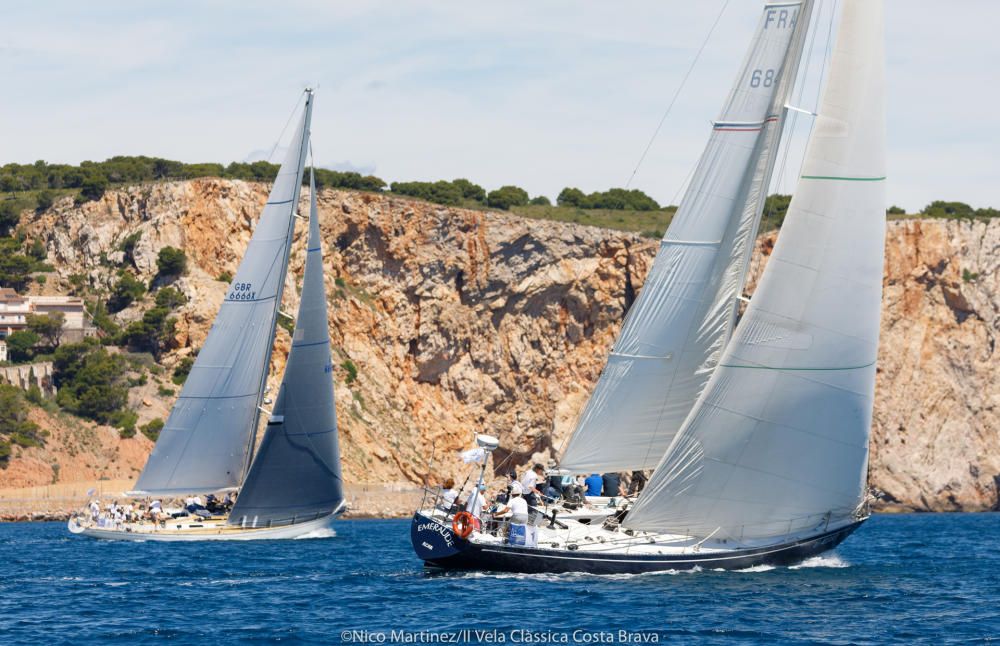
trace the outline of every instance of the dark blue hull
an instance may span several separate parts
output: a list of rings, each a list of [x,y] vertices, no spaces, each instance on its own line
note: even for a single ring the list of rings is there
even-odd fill
[[[533,573],[554,573],[585,572],[595,574],[631,574],[700,568],[705,569],[741,569],[761,565],[794,565],[808,558],[833,549],[849,536],[863,521],[858,522],[808,538],[768,547],[739,550],[723,555],[717,554],[652,555],[595,554],[564,550],[527,548],[507,545],[476,544],[459,538],[450,527],[416,513],[411,524],[411,541],[417,555],[427,566],[444,569]]]

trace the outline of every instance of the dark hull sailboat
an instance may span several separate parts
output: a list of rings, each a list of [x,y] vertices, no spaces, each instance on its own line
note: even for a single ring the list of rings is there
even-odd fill
[[[709,553],[666,554],[662,555],[613,553],[595,554],[577,550],[514,546],[506,544],[483,544],[460,538],[450,526],[417,512],[411,521],[411,541],[416,552],[428,568],[523,573],[531,574],[584,572],[592,574],[635,574],[698,569],[740,570],[762,565],[779,566],[794,565],[835,548],[865,521],[860,519],[848,525],[813,536],[760,547]]]
[[[741,569],[754,566],[792,564],[838,546],[867,518],[866,472],[877,362],[885,225],[885,158],[883,8],[879,0],[844,0],[825,85],[815,116],[799,179],[773,251],[744,313],[737,318],[750,258],[810,20],[813,0],[784,0],[766,3],[748,56],[639,295],[628,314],[605,367],[558,465],[572,474],[654,470],[636,501],[601,525],[569,519],[519,520],[493,520],[473,529],[437,504],[418,509],[410,532],[414,549],[421,560],[435,567],[523,572],[631,573],[700,568]]]

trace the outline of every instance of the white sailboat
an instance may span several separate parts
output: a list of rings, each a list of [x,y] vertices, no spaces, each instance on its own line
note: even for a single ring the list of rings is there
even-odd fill
[[[738,306],[812,12],[812,0],[766,3],[747,57],[638,300],[634,304],[559,465],[575,473],[655,469],[649,484],[631,509],[602,524],[547,518],[516,545],[501,531],[468,531],[463,522],[452,527],[440,511],[422,509],[414,517],[410,535],[417,555],[430,566],[534,572],[639,572],[700,567],[742,568],[765,563],[791,563],[835,547],[867,518],[866,472],[878,342],[885,219],[885,170],[883,13],[881,0],[844,0],[829,72],[796,189],[772,256],[749,305],[737,324]]]
[[[307,251],[301,298],[284,375],[273,411],[263,410],[265,385],[287,269],[309,140],[314,93],[306,89],[305,104],[288,153],[281,166],[245,254],[205,342],[136,485],[135,496],[167,500],[220,492],[239,493],[233,506],[218,513],[203,510],[124,522],[85,512],[69,520],[69,531],[87,536],[123,540],[236,540],[294,538],[325,528],[344,508],[322,257],[315,184],[310,171],[311,197]],[[260,413],[269,413],[266,431],[255,456],[253,451]]]

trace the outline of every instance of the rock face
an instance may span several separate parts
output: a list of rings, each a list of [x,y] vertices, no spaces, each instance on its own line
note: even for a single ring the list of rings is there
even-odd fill
[[[569,433],[600,371],[626,309],[640,288],[656,251],[656,242],[626,233],[439,206],[387,196],[327,190],[318,197],[324,240],[345,479],[360,483],[417,483],[465,473],[454,453],[468,447],[474,432],[488,432],[501,438],[497,461],[506,469],[556,452]],[[920,509],[983,509],[995,507],[1000,464],[996,335],[1000,326],[1000,222],[921,221],[892,222],[888,235],[882,345],[871,466],[873,484],[885,490],[892,506]],[[24,222],[29,235],[42,237],[61,280],[83,273],[93,287],[113,285],[121,240],[138,230],[143,234],[133,253],[135,270],[147,281],[156,273],[156,254],[164,244],[183,248],[191,270],[177,284],[190,299],[178,312],[177,350],[164,361],[169,365],[201,345],[226,288],[216,277],[235,270],[267,192],[264,186],[237,181],[195,180],[110,191],[102,200],[76,207],[66,201]],[[294,313],[304,258],[304,227],[299,227],[283,309]],[[288,334],[280,330],[270,380],[275,393],[288,347]],[[149,298],[118,315],[124,320],[139,317]],[[766,253],[769,238],[759,241]]]

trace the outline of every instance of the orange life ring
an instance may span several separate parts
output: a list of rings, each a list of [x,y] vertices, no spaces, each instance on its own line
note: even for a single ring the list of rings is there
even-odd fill
[[[452,529],[460,538],[465,539],[470,536],[474,528],[474,518],[470,512],[462,511],[454,515],[452,525]]]

